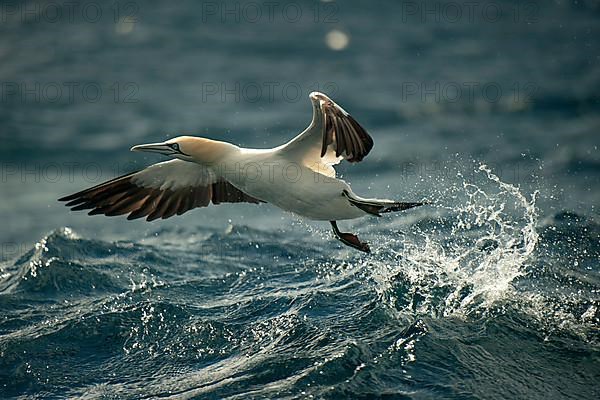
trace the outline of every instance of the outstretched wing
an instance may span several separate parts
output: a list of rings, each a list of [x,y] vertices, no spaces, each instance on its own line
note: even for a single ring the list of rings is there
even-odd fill
[[[135,219],[147,216],[147,222],[159,218],[166,219],[176,214],[180,215],[196,207],[207,207],[212,200],[212,204],[245,202],[250,203],[258,203],[262,201],[248,195],[236,188],[227,181],[217,176],[211,171],[197,164],[180,160],[172,160],[152,165],[140,171],[122,176],[85,190],[59,199],[68,203],[65,205],[76,211],[90,209],[89,215],[102,214],[109,216],[128,214],[127,220]]]
[[[308,128],[282,147],[281,150],[289,154],[293,154],[311,168],[314,162],[323,164],[329,167],[329,171],[325,171],[328,176],[331,171],[335,174],[331,165],[335,165],[343,159],[353,163],[361,161],[370,151],[373,146],[373,140],[363,127],[350,115],[338,105],[322,93],[311,93],[310,97],[313,104],[313,118],[311,124]]]

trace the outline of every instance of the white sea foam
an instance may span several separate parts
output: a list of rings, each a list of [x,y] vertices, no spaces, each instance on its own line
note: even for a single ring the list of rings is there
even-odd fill
[[[465,180],[452,188],[452,196],[460,200],[458,205],[440,205],[440,222],[417,228],[395,246],[391,242],[374,274],[375,279],[381,284],[380,293],[390,305],[399,302],[398,296],[407,297],[402,293],[395,294],[394,285],[398,280],[406,282],[409,292],[405,307],[422,314],[462,316],[484,312],[503,299],[514,294],[513,280],[524,274],[524,266],[538,243],[538,235],[535,228],[537,222],[536,193],[526,197],[516,186],[503,182],[484,164],[476,170],[488,180],[483,184],[475,184]],[[391,255],[393,260],[386,259]]]

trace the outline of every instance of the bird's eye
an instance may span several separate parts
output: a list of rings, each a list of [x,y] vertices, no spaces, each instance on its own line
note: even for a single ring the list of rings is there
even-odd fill
[[[174,150],[177,151],[181,150],[180,149],[179,145],[178,143],[174,143],[169,146]]]

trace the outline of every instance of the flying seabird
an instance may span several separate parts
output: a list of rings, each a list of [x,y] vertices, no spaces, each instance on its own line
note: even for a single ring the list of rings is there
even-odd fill
[[[360,162],[373,148],[373,140],[358,122],[325,94],[313,92],[309,95],[313,110],[312,121],[306,129],[287,143],[271,149],[251,149],[239,147],[230,143],[198,137],[180,136],[161,143],[136,145],[130,150],[164,154],[174,159],[154,164],[138,172],[130,173],[60,199],[74,210],[91,209],[89,215],[102,214],[108,216],[128,214],[128,220],[144,217],[148,221],[182,214],[194,208],[223,203],[270,203],[282,209],[313,220],[329,221],[335,235],[342,243],[364,252],[370,252],[369,246],[354,234],[340,231],[336,221],[403,210],[423,205],[423,202],[398,202],[390,200],[358,197],[344,180],[337,179],[333,166],[343,159],[352,163]]]

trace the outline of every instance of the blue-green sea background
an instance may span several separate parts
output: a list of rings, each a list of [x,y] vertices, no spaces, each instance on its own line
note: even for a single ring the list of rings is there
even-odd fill
[[[596,1],[494,1],[479,2],[361,1],[228,2],[202,1],[3,2],[0,17],[0,224],[0,398],[416,398],[596,399],[600,397],[600,231],[598,209],[600,202],[600,4]],[[434,204],[402,213],[341,223],[343,229],[358,233],[374,250],[369,256],[340,245],[331,235],[328,224],[308,222],[268,205],[222,205],[151,223],[70,212],[55,199],[161,159],[127,151],[131,146],[185,134],[197,134],[253,147],[275,147],[297,134],[311,119],[308,93],[315,89],[328,93],[368,129],[376,145],[363,163],[337,168],[358,194],[409,201],[428,199]]]

